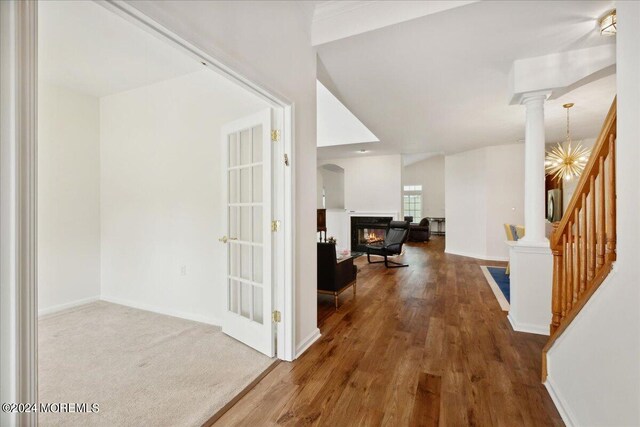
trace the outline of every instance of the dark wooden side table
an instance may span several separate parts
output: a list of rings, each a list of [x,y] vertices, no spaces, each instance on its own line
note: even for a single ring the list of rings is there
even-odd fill
[[[431,234],[436,235],[445,235],[445,230],[443,227],[445,224],[446,219],[443,217],[427,217],[428,222],[429,220],[431,230]],[[438,224],[437,225],[437,230],[432,227],[432,223]]]
[[[367,253],[363,252],[352,251],[347,255],[343,255],[337,254],[337,262],[339,263],[349,259],[355,259],[362,256],[366,254]]]

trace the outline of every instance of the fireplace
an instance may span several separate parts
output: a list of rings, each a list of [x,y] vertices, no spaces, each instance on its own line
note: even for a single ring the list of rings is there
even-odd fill
[[[361,252],[366,250],[365,246],[368,244],[373,244],[382,242],[385,238],[386,231],[388,224],[392,221],[393,217],[363,217],[353,216],[351,219],[351,250]]]

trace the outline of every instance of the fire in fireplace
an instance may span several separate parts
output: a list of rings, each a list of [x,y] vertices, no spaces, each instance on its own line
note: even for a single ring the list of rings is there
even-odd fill
[[[380,242],[384,241],[385,235],[385,231],[382,229],[368,229],[366,228],[358,230],[359,234],[358,239],[360,243],[371,244]]]
[[[374,244],[384,241],[387,227],[392,218],[390,217],[351,217],[351,234],[352,238],[351,247],[351,251],[366,251],[366,244]]]

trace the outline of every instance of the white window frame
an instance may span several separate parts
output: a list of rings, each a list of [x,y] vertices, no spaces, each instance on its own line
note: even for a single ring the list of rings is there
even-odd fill
[[[403,198],[402,202],[403,216],[413,216],[415,221],[419,221],[423,214],[423,210],[422,185],[403,185]],[[405,198],[408,196],[419,196],[420,202],[420,212],[416,215],[413,210],[406,211],[406,202]]]

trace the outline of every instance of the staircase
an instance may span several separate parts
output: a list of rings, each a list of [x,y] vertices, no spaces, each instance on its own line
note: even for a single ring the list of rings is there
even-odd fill
[[[613,263],[616,258],[616,191],[615,168],[616,118],[616,99],[614,99],[606,118],[599,136],[591,152],[591,156],[561,221],[554,224],[554,231],[551,237],[551,248],[553,256],[552,321],[550,328],[550,337],[542,352],[542,382],[547,378],[546,354],[556,340],[574,319],[611,271]]]

